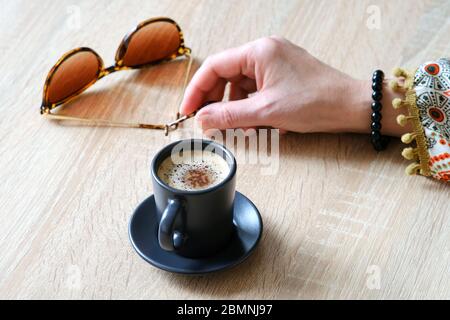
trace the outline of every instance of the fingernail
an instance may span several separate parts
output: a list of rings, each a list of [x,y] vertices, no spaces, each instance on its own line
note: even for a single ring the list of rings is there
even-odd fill
[[[214,111],[213,108],[204,107],[206,108],[199,109],[197,113],[197,117],[200,119],[211,116],[211,113],[212,115]]]
[[[208,121],[209,116],[208,113],[203,110],[201,110],[201,111],[197,113],[196,117],[195,117],[197,122],[202,129]]]

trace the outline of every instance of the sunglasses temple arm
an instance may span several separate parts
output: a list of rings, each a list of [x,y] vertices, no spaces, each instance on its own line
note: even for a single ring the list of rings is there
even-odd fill
[[[180,100],[179,98],[178,107],[177,118],[175,119],[179,119],[181,114],[180,112],[181,104],[182,101],[187,87],[190,76],[192,65],[193,60],[190,54],[187,55],[188,63],[188,64],[186,72],[184,79],[183,86],[183,90]]]
[[[62,115],[53,114],[49,112],[45,112],[43,115],[47,118],[51,119],[60,120],[77,121],[86,123],[106,125],[107,126],[123,127],[132,128],[140,128],[149,129],[164,130],[167,136],[168,129],[167,125],[159,124],[155,125],[153,124],[133,123],[129,123],[117,122],[101,119],[91,119],[74,117]]]
[[[186,120],[195,116],[197,112],[197,110],[190,114],[179,117],[176,120],[165,125],[166,126],[168,131],[173,131],[177,129],[178,125]]]

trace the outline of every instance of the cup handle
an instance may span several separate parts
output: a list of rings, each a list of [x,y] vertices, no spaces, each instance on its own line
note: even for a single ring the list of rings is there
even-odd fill
[[[181,201],[177,199],[169,199],[168,204],[163,212],[161,220],[159,224],[158,237],[159,244],[161,248],[167,251],[173,251],[181,245],[179,239],[181,235],[179,232],[174,230],[174,226],[177,215],[180,213],[182,208]],[[174,245],[174,240],[176,242]]]

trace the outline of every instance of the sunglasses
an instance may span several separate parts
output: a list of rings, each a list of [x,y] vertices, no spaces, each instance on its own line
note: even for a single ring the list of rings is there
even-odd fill
[[[94,50],[84,47],[73,49],[62,56],[49,72],[45,82],[43,93],[43,99],[40,111],[47,118],[59,120],[73,120],[95,124],[115,126],[164,130],[166,135],[177,128],[179,123],[195,115],[195,113],[181,117],[177,111],[175,121],[165,124],[125,123],[99,119],[93,119],[74,117],[52,113],[53,109],[65,103],[79,95],[100,79],[116,71],[142,68],[173,60],[182,56],[188,58],[188,64],[183,87],[183,92],[187,84],[192,62],[190,49],[184,45],[183,33],[177,23],[168,17],[161,17],[147,20],[141,23],[128,34],[124,38],[117,49],[115,57],[115,65],[105,68],[102,58]]]

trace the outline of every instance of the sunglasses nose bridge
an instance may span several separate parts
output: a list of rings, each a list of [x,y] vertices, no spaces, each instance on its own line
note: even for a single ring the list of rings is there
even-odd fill
[[[105,76],[120,70],[126,69],[126,67],[121,67],[116,65],[112,65],[112,66],[102,69],[100,73],[98,78],[100,79],[104,77]]]

